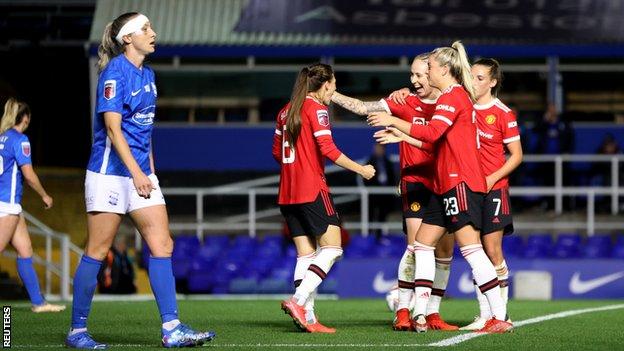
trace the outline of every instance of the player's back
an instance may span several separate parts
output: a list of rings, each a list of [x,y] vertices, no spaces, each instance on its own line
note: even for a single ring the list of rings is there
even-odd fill
[[[328,110],[326,106],[317,102],[312,97],[307,97],[304,101],[301,110],[301,130],[293,149],[291,139],[286,130],[286,116],[290,107],[290,103],[284,107],[278,117],[278,127],[282,132],[282,154],[280,178],[279,205],[310,202],[314,201],[321,190],[329,191],[324,174],[324,164],[325,160],[315,138],[325,135],[331,135]]]
[[[473,105],[466,91],[459,85],[455,85],[448,88],[438,100],[436,111],[441,109],[446,111],[451,110],[456,116],[446,134],[438,143],[436,149],[437,153],[436,162],[436,193],[443,194],[461,182],[465,182],[473,192],[486,192],[485,176],[482,169],[479,151],[477,129]]]
[[[26,136],[11,128],[0,135],[0,202],[11,203],[19,203],[21,199],[22,179],[20,166],[26,163],[30,163],[30,144]]]

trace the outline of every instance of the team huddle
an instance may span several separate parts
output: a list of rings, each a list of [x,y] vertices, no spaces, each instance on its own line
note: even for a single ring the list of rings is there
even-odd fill
[[[335,333],[335,329],[321,324],[314,310],[317,289],[343,253],[339,217],[324,174],[325,157],[368,180],[375,175],[374,166],[358,164],[341,152],[333,142],[328,106],[332,102],[367,118],[369,126],[384,128],[373,134],[380,144],[400,143],[401,191],[404,229],[407,245],[398,267],[398,297],[393,329],[414,331],[466,329],[492,333],[503,333],[514,329],[507,314],[507,268],[502,251],[502,236],[513,232],[507,177],[522,161],[522,150],[515,115],[496,97],[502,78],[498,61],[483,58],[470,66],[463,44],[456,42],[450,47],[443,47],[416,57],[411,66],[412,91],[400,90],[379,101],[365,102],[336,93],[336,80],[332,66],[320,63],[303,68],[299,73],[290,99],[277,116],[272,152],[281,168],[278,201],[298,254],[294,275],[295,294],[280,305],[302,331],[317,333]],[[179,320],[171,258],[173,248],[165,202],[155,172],[151,141],[157,94],[154,73],[144,62],[145,57],[154,52],[156,35],[147,16],[134,12],[123,14],[107,25],[99,50],[99,67],[93,143],[85,181],[85,199],[87,210],[87,244],[74,276],[71,326],[64,343],[71,348],[106,349],[107,345],[95,340],[86,329],[97,282],[97,274],[124,215],[128,214],[150,249],[149,278],[161,318],[161,342],[164,347],[191,347],[210,342],[215,336],[214,331],[197,331]],[[30,295],[34,312],[61,311],[65,306],[48,304],[42,297],[32,263],[32,248],[20,206],[22,177],[40,195],[47,209],[54,202],[41,185],[31,166],[29,141],[23,134],[31,120],[28,105],[10,99],[5,108],[0,135],[0,252],[10,242],[18,251],[18,269]],[[446,289],[455,242],[472,268],[481,313],[470,325],[460,328],[447,323],[440,317],[439,306]]]
[[[324,174],[324,159],[328,158],[338,165],[369,179],[376,173],[372,165],[360,165],[343,154],[333,143],[327,105],[333,102],[357,114],[366,116],[369,126],[384,127],[373,134],[380,144],[399,143],[401,176],[400,189],[407,246],[398,266],[398,294],[393,328],[400,331],[455,330],[474,330],[490,333],[512,332],[513,326],[507,313],[508,271],[502,251],[502,237],[513,232],[507,177],[523,160],[518,126],[513,112],[496,97],[503,77],[499,64],[495,59],[480,59],[471,66],[462,43],[456,42],[450,47],[442,47],[416,57],[411,66],[411,80],[415,90],[402,89],[379,101],[361,101],[336,92],[336,80],[331,67],[324,64],[315,64],[300,70],[290,101],[278,114],[273,144],[273,156],[281,166],[278,202],[296,246],[298,255],[294,276],[295,294],[280,305],[300,330],[315,333],[334,333],[335,329],[321,324],[314,312],[315,291],[342,253],[338,217]],[[473,323],[460,328],[445,322],[440,315],[439,308],[449,277],[454,243],[471,266],[480,312]]]

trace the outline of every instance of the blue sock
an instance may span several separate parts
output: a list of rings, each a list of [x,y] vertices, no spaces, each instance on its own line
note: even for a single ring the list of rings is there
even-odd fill
[[[178,319],[178,315],[176,298],[175,281],[172,269],[172,264],[171,257],[149,257],[149,281],[160,312],[162,323],[165,323],[173,320]]]
[[[91,304],[97,284],[97,277],[102,261],[97,260],[87,256],[83,255],[76,271],[73,282],[73,286],[72,321],[72,329],[86,328],[88,315],[89,315]]]
[[[24,258],[17,257],[17,267],[18,273],[22,281],[26,288],[30,298],[32,305],[42,305],[45,301],[41,293],[37,276],[32,263],[32,257]]]

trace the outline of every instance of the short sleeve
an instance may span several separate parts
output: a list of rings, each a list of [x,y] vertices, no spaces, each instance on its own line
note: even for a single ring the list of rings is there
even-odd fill
[[[386,111],[394,116],[399,117],[403,119],[412,115],[412,111],[409,105],[407,104],[402,105],[395,102],[389,97],[380,100]]]
[[[520,140],[520,134],[516,117],[514,113],[510,111],[504,114],[503,122],[503,126],[500,127],[503,132],[503,142],[506,144],[516,141]]]
[[[452,94],[444,94],[438,99],[433,115],[432,120],[439,120],[451,126],[452,126],[456,119],[459,114],[460,103],[458,99]]]
[[[118,69],[111,67],[102,72],[98,81],[97,94],[97,104],[96,113],[113,112],[122,113],[125,93],[125,82],[122,74]]]
[[[14,144],[14,148],[15,148],[14,152],[17,163],[20,167],[27,164],[32,164],[31,157],[31,146],[28,138],[24,135],[18,142]]]
[[[309,110],[311,127],[314,137],[317,137],[325,135],[331,135],[331,129],[329,113],[327,109],[320,107]]]

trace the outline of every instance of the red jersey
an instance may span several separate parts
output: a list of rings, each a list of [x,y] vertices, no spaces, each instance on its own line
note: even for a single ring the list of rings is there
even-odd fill
[[[443,194],[464,181],[472,191],[486,193],[485,175],[482,169],[480,157],[477,130],[473,105],[467,93],[461,85],[455,84],[444,90],[438,99],[434,114],[429,124],[425,125],[412,124],[410,135],[417,139],[431,143],[438,141],[435,150],[435,162],[434,193]]]
[[[273,143],[273,155],[277,162],[281,164],[278,204],[283,205],[306,203],[314,201],[321,190],[329,192],[324,173],[325,157],[334,161],[340,157],[341,153],[334,144],[331,134],[331,130],[327,106],[320,103],[308,96],[304,101],[301,111],[301,130],[294,149],[286,132],[286,117],[291,104],[289,103],[278,113]]]
[[[401,175],[402,180],[408,182],[422,182],[428,189],[433,190],[433,154],[425,149],[432,150],[431,144],[423,149],[413,146],[406,142],[401,142],[399,146]],[[436,100],[423,100],[414,94],[410,94],[406,99],[406,104],[402,105],[395,103],[390,97],[381,100],[387,112],[408,122],[414,124],[426,124],[431,120],[436,104]]]
[[[497,98],[484,105],[475,104],[474,108],[477,115],[477,122],[481,148],[480,149],[483,170],[486,176],[490,175],[501,168],[506,161],[504,145],[516,141],[520,140],[520,136],[516,118],[513,112]],[[492,190],[504,188],[509,186],[507,177],[501,179],[493,186]]]

